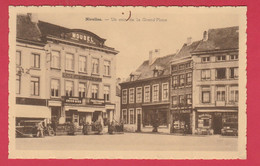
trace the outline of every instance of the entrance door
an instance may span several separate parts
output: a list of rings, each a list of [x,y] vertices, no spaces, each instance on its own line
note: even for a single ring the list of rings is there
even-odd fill
[[[213,124],[214,130],[214,134],[221,134],[222,124],[222,118],[221,114],[215,114]]]
[[[138,114],[137,117],[137,132],[141,132],[141,114]]]

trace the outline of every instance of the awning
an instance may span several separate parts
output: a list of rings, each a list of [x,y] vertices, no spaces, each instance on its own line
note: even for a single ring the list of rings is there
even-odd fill
[[[65,111],[73,110],[77,110],[79,112],[93,112],[97,111],[106,112],[105,108],[101,108],[89,107],[85,107],[71,106],[65,106],[64,109],[65,107]]]
[[[49,108],[45,106],[40,106],[24,105],[15,105],[14,110],[15,108],[15,116],[18,117],[35,118],[51,118],[51,112]]]

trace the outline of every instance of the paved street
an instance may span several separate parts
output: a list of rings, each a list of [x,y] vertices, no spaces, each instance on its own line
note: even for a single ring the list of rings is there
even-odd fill
[[[237,144],[238,140],[237,137],[226,137],[217,135],[211,136],[191,136],[171,135],[155,134],[133,133],[126,133],[122,134],[109,135],[107,134],[101,135],[88,135],[66,136],[60,136],[40,138],[16,138],[16,149],[20,150],[75,150],[104,151],[106,150],[125,151],[176,151],[174,150],[181,151],[221,151],[225,150],[232,151],[237,150]]]

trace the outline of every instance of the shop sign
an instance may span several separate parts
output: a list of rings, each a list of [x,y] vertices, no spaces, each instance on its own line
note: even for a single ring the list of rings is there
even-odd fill
[[[77,79],[90,80],[91,81],[102,82],[102,78],[95,77],[82,75],[74,74],[67,73],[63,73],[62,75],[64,78]]]
[[[61,106],[61,104],[62,106],[61,101],[57,101],[49,100],[48,102],[48,106]]]
[[[64,100],[65,103],[72,104],[82,104],[82,99],[77,97],[65,97]]]
[[[88,104],[99,105],[104,105],[104,100],[102,99],[90,99],[90,103]]]
[[[173,110],[173,113],[191,113],[191,110]]]
[[[197,116],[202,119],[203,118],[211,118],[211,115],[209,114],[201,114]]]

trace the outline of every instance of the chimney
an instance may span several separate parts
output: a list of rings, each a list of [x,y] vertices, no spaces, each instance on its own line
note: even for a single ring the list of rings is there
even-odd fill
[[[28,15],[31,21],[32,22],[37,24],[39,20],[38,19],[38,15],[35,13],[28,13]]]
[[[187,43],[186,43],[188,46],[192,44],[192,37],[188,37],[187,39]]]
[[[160,54],[160,50],[158,49],[154,49],[156,50],[149,51],[149,65],[152,65],[159,56]]]
[[[208,35],[207,31],[204,31],[203,36],[203,41],[207,41],[208,39]]]

